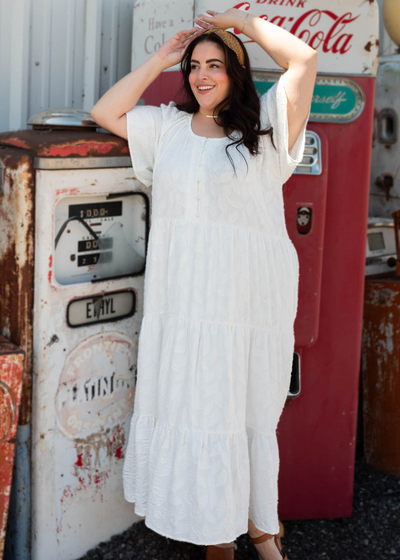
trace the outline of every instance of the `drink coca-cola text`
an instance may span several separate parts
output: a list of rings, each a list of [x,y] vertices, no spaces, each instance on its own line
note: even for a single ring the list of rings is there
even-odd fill
[[[342,55],[346,54],[352,47],[351,40],[355,34],[343,32],[347,26],[359,18],[360,14],[354,16],[349,12],[339,16],[330,10],[312,9],[303,13],[297,18],[290,16],[274,16],[269,20],[268,15],[264,14],[259,16],[261,18],[277,25],[290,32],[316,50],[320,49],[325,53],[329,52]],[[254,4],[269,4],[304,8],[304,0],[257,0]],[[248,2],[242,2],[232,7],[237,9],[244,8],[245,12],[249,10],[252,5]],[[250,43],[255,41],[249,40],[242,42]],[[239,35],[239,30],[235,29],[234,32]]]

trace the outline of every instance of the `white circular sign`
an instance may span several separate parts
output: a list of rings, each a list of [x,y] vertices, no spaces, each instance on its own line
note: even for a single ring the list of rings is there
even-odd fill
[[[106,332],[92,336],[80,343],[68,356],[61,374],[55,400],[56,412],[59,430],[67,437],[71,439],[92,433],[121,421],[133,409],[135,390],[135,378],[137,353],[133,341],[124,334],[116,332]]]

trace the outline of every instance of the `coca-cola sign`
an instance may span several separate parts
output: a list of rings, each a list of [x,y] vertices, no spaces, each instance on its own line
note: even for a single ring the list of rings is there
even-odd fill
[[[215,8],[215,2],[208,0],[200,0],[196,2],[196,13],[203,13],[207,8],[221,11],[233,7],[253,14],[288,31],[308,44],[318,52],[318,71],[333,74],[344,74],[375,75],[377,68],[379,24],[378,5],[372,0],[266,0],[242,1],[233,4],[231,0],[219,0]],[[253,70],[281,69],[264,50],[245,35],[236,30],[232,30],[246,44]]]
[[[318,72],[323,73],[334,74],[375,75],[377,68],[379,23],[378,5],[374,0],[256,0],[235,2],[231,0],[197,0],[194,4],[186,0],[175,0],[167,5],[163,0],[148,0],[135,4],[134,16],[132,70],[143,62],[172,35],[182,29],[190,28],[194,17],[208,9],[221,11],[234,7],[243,11],[247,11],[288,31],[308,44],[318,52]],[[277,70],[281,69],[260,46],[236,29],[231,29],[246,45],[253,70]],[[172,70],[179,70],[178,65]]]

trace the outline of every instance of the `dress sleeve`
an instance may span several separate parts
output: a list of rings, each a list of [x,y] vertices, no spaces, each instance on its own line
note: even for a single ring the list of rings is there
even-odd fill
[[[163,120],[162,107],[138,105],[126,113],[127,119],[127,136],[130,155],[134,172],[138,180],[142,182],[147,187],[151,187],[153,180],[153,171],[157,147],[161,132]]]
[[[282,184],[289,179],[298,163],[302,161],[305,145],[305,139],[306,127],[310,114],[311,106],[298,137],[290,152],[288,149],[289,140],[288,129],[287,106],[287,98],[284,86],[284,74],[282,74],[276,83],[264,94],[260,98],[260,118],[263,128],[273,126],[273,139],[277,150],[278,158],[279,174]],[[274,150],[269,136],[263,137],[269,141],[272,150]]]

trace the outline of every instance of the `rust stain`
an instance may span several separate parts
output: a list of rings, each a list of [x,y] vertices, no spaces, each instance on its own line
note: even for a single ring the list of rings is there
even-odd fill
[[[393,278],[377,280],[366,280],[364,306],[362,358],[363,381],[364,433],[364,446],[367,462],[376,468],[400,476],[400,410],[398,403],[400,396],[400,378],[398,374],[400,366],[400,316],[398,312],[400,304],[400,280]]]
[[[3,193],[0,199],[0,267],[2,274],[0,285],[0,333],[8,338],[25,352],[25,364],[19,423],[23,425],[30,423],[31,409],[33,308],[34,222],[34,179],[33,156],[16,148],[8,148],[0,151],[0,157],[4,166],[4,184]]]
[[[368,51],[366,52],[371,52],[372,43],[369,40],[368,43],[364,46],[364,50]]]
[[[17,428],[20,407],[22,388],[22,383],[24,364],[24,353],[19,348],[2,337],[0,337],[0,450],[0,559],[3,555],[11,487]]]

